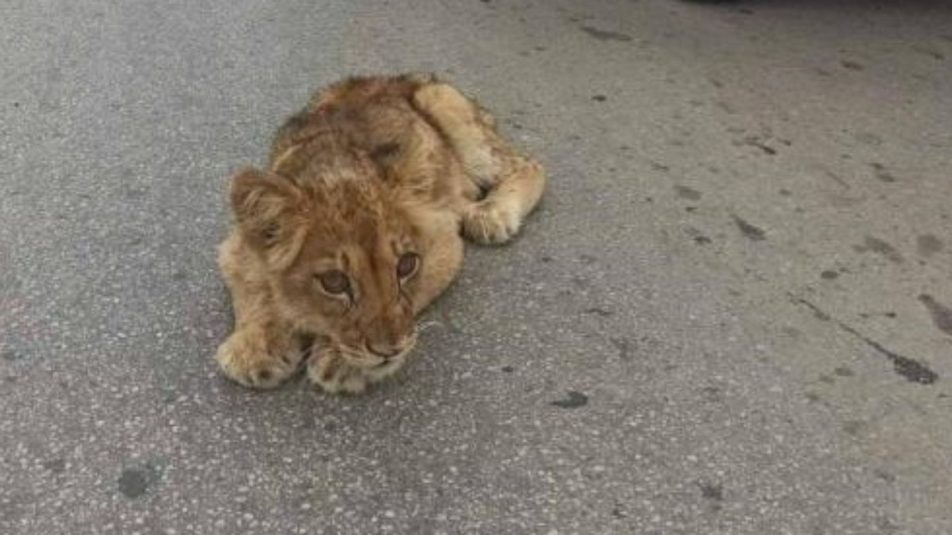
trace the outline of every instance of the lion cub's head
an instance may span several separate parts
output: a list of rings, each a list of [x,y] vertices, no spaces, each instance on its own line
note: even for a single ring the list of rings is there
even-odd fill
[[[340,176],[298,183],[277,174],[246,168],[233,177],[230,196],[241,237],[262,261],[264,279],[270,286],[279,312],[298,328],[326,337],[338,346],[351,365],[363,368],[383,367],[401,360],[415,343],[414,299],[425,260],[418,229],[377,177]]]

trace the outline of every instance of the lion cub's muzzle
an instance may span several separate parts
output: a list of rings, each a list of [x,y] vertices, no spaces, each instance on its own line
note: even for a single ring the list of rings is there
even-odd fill
[[[355,367],[366,368],[380,368],[403,361],[408,353],[414,348],[417,340],[417,333],[415,329],[408,334],[393,343],[384,343],[367,341],[359,348],[344,346],[341,351],[349,363]]]

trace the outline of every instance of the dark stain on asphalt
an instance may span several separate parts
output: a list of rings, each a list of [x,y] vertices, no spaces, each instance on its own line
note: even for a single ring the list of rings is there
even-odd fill
[[[844,422],[842,427],[843,431],[852,436],[858,436],[867,426],[865,422],[857,420],[849,420]]]
[[[621,337],[615,337],[608,339],[618,352],[618,356],[623,360],[629,360],[631,357],[631,342],[629,339]]]
[[[601,317],[609,317],[615,314],[611,311],[600,307],[591,307],[584,310],[583,313],[588,314],[592,314]]]
[[[913,46],[913,50],[920,53],[928,56],[937,61],[942,61],[946,59],[946,56],[941,52],[933,48],[926,47],[922,46]]]
[[[897,249],[887,242],[878,238],[871,236],[866,236],[863,244],[854,246],[854,250],[858,252],[871,252],[882,255],[890,261],[896,263],[903,263],[903,256],[897,250]]]
[[[855,138],[859,141],[863,143],[875,146],[878,146],[882,144],[882,138],[874,133],[868,132],[859,132],[855,134]]]
[[[719,483],[712,483],[698,482],[698,486],[701,492],[702,497],[709,500],[720,502],[724,500],[723,489],[723,485]]]
[[[675,185],[674,188],[675,192],[679,198],[685,199],[693,201],[699,201],[702,197],[702,193],[699,191],[689,187],[681,185]]]
[[[944,244],[939,238],[932,234],[924,234],[918,236],[916,241],[917,247],[917,251],[920,256],[927,257],[939,252],[944,248]]]
[[[755,136],[752,136],[745,138],[744,143],[750,146],[755,147],[759,149],[766,154],[772,156],[777,154],[777,150],[767,145],[756,137]]]
[[[856,61],[852,60],[842,60],[840,63],[844,68],[855,71],[861,71],[865,69],[864,65]]]
[[[861,335],[850,327],[840,325],[850,332],[851,332],[871,347],[888,358],[893,364],[895,372],[911,382],[922,384],[932,384],[938,379],[938,375],[922,363],[914,359],[903,356],[887,349],[877,342],[865,337]]]
[[[888,359],[893,365],[894,371],[908,381],[924,385],[933,384],[939,379],[939,375],[926,365],[918,360],[901,355],[885,347],[878,342],[867,337],[846,323],[836,320],[832,316],[810,301],[796,296],[792,294],[788,294],[793,303],[806,307],[820,320],[834,323],[842,330],[852,335]]]
[[[65,459],[59,458],[49,460],[42,463],[42,466],[47,470],[54,474],[59,474],[65,471],[67,464]]]
[[[884,481],[889,483],[893,483],[896,479],[895,475],[887,471],[880,469],[875,469],[873,472],[875,476]]]
[[[732,214],[732,218],[738,228],[745,237],[753,241],[762,241],[766,239],[766,232],[762,229],[752,224],[735,214]]]
[[[896,178],[891,172],[886,169],[884,165],[875,162],[871,164],[871,166],[875,173],[876,178],[884,182],[891,183],[896,182]]]
[[[701,392],[706,401],[711,402],[723,402],[723,395],[719,387],[713,386],[706,386],[701,389]]]
[[[934,325],[940,330],[946,334],[952,335],[952,309],[936,300],[935,298],[928,294],[921,294],[918,299],[926,307],[930,314]]]
[[[826,170],[825,173],[826,176],[841,186],[845,189],[850,189],[850,185],[841,177],[832,171]]]
[[[834,370],[835,375],[842,377],[850,377],[854,376],[854,372],[850,368],[843,366],[839,367],[836,367]]]
[[[633,40],[631,36],[618,32],[604,30],[590,26],[580,26],[580,29],[596,39],[603,41],[612,41],[629,42]]]
[[[132,499],[138,498],[145,494],[150,485],[157,479],[157,475],[154,469],[148,465],[140,466],[130,467],[123,470],[117,481],[118,491],[126,497]]]
[[[561,408],[568,409],[575,409],[587,405],[589,399],[587,395],[577,391],[568,391],[566,398],[561,399],[551,402],[551,405]]]

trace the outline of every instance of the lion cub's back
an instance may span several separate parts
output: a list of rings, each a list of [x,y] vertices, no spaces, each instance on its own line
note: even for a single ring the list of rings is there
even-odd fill
[[[318,140],[321,145],[333,145],[341,149],[356,148],[375,156],[389,156],[395,147],[407,146],[423,120],[410,103],[413,94],[425,81],[423,77],[407,75],[394,77],[371,77],[346,79],[318,91],[303,110],[287,119],[277,132],[272,143],[271,158],[272,163],[293,147]]]
[[[383,173],[387,183],[415,198],[430,202],[461,197],[469,184],[460,178],[463,172],[453,150],[433,124],[412,105],[412,97],[421,86],[431,82],[433,78],[409,75],[393,77],[352,78],[332,85],[316,93],[304,110],[287,120],[278,132],[272,145],[271,160],[273,169],[293,175],[320,167],[320,162],[336,159],[341,161],[356,157],[368,162],[373,161]]]
[[[404,75],[398,76],[352,77],[333,84],[317,92],[311,99],[308,105],[309,110],[314,111],[324,106],[334,105],[352,108],[361,108],[376,103],[396,100],[408,101],[419,87],[428,83],[432,83],[435,79],[427,75]]]

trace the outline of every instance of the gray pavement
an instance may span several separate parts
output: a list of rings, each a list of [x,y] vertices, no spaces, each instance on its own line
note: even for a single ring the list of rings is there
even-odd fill
[[[952,5],[942,1],[755,0],[696,4],[670,0],[536,0],[336,2],[9,0],[0,5],[0,503],[0,534],[154,533],[807,534],[949,534],[952,528]],[[319,394],[300,378],[273,393],[253,393],[224,381],[211,358],[229,328],[231,312],[214,264],[214,247],[226,231],[225,178],[240,164],[262,162],[271,131],[317,87],[349,73],[433,69],[468,89],[501,117],[507,134],[548,164],[552,186],[521,238],[509,248],[470,248],[461,280],[432,308],[416,360],[397,380],[363,398],[342,399]]]

